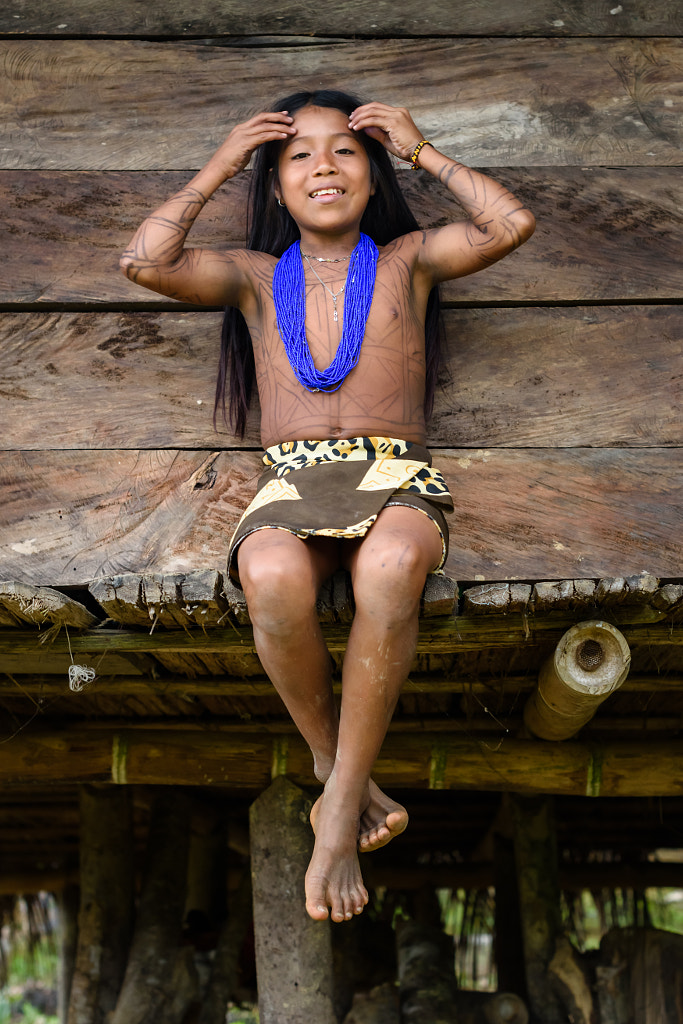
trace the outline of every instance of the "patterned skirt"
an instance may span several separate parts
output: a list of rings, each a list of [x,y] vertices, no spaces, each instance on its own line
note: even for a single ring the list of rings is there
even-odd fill
[[[338,440],[285,442],[267,449],[263,458],[266,469],[258,481],[256,495],[241,517],[230,542],[228,564],[229,576],[238,587],[237,549],[246,536],[258,530],[268,528],[282,529],[302,539],[312,536],[352,539],[365,536],[383,507],[399,505],[414,507],[430,517],[436,524],[442,539],[442,559],[436,571],[442,570],[448,552],[448,529],[443,512],[453,512],[452,498],[441,473],[431,467],[431,454],[421,445],[387,437],[360,437]]]

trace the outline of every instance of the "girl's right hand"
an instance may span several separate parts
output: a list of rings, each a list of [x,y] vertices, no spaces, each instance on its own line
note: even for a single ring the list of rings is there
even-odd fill
[[[297,132],[292,124],[293,118],[285,111],[278,112],[261,112],[243,123],[236,125],[211,159],[210,163],[218,164],[226,179],[231,178],[245,169],[254,151],[262,144],[271,141],[282,141]]]

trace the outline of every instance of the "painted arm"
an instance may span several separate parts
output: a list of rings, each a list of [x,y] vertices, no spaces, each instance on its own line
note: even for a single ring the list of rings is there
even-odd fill
[[[264,142],[284,139],[294,132],[289,114],[281,113],[262,113],[235,127],[218,150],[188,184],[144,220],[120,259],[120,267],[129,279],[142,286],[179,300],[207,305],[240,305],[240,298],[248,284],[243,263],[229,251],[223,252],[185,246],[187,235],[200,211],[214,192],[226,181],[244,169],[255,149]]]
[[[520,200],[493,179],[442,154],[432,146],[426,145],[419,151],[418,164],[443,183],[455,197],[468,214],[469,220],[424,232],[417,265],[428,274],[432,283],[467,275],[491,265],[518,247],[532,235],[535,228],[535,218]],[[387,150],[400,158],[408,161],[423,137],[407,110],[379,103],[370,103],[359,108],[351,115],[350,126],[356,130],[363,130],[383,143]]]

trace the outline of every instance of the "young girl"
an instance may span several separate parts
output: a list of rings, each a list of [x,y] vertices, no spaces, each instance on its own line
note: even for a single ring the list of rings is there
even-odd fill
[[[315,773],[325,788],[310,814],[316,842],[306,877],[306,909],[313,919],[343,921],[361,912],[367,901],[357,854],[381,847],[407,827],[407,812],[379,789],[370,776],[416,648],[419,601],[427,574],[440,569],[446,559],[448,532],[443,512],[453,510],[448,490],[425,448],[425,409],[430,410],[438,366],[436,285],[485,268],[513,250],[533,234],[535,220],[523,204],[495,181],[439,153],[420,133],[407,110],[328,91],[292,95],[237,127],[189,184],[144,221],[121,260],[122,270],[136,283],[180,300],[227,307],[216,404],[222,408],[228,376],[230,417],[238,433],[243,433],[254,374],[258,385],[266,470],[231,542],[229,556],[230,575],[244,588],[260,660],[313,753]],[[209,197],[227,180],[243,171],[253,154],[248,249],[215,251],[185,247],[186,234]],[[343,665],[341,710],[338,715],[332,691],[331,662],[315,612],[320,585],[340,567],[350,571],[356,608]],[[454,194],[470,219],[420,232],[400,193],[388,153],[426,170]]]

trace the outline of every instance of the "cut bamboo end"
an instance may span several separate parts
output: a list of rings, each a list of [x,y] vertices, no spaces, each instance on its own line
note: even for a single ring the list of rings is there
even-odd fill
[[[629,646],[621,632],[609,623],[601,621],[587,621],[573,626],[561,638],[552,657],[545,662],[540,671],[537,687],[528,699],[524,712],[524,719],[527,729],[537,737],[548,740],[563,740],[574,736],[594,715],[601,703],[623,684],[628,674],[631,659]]]

